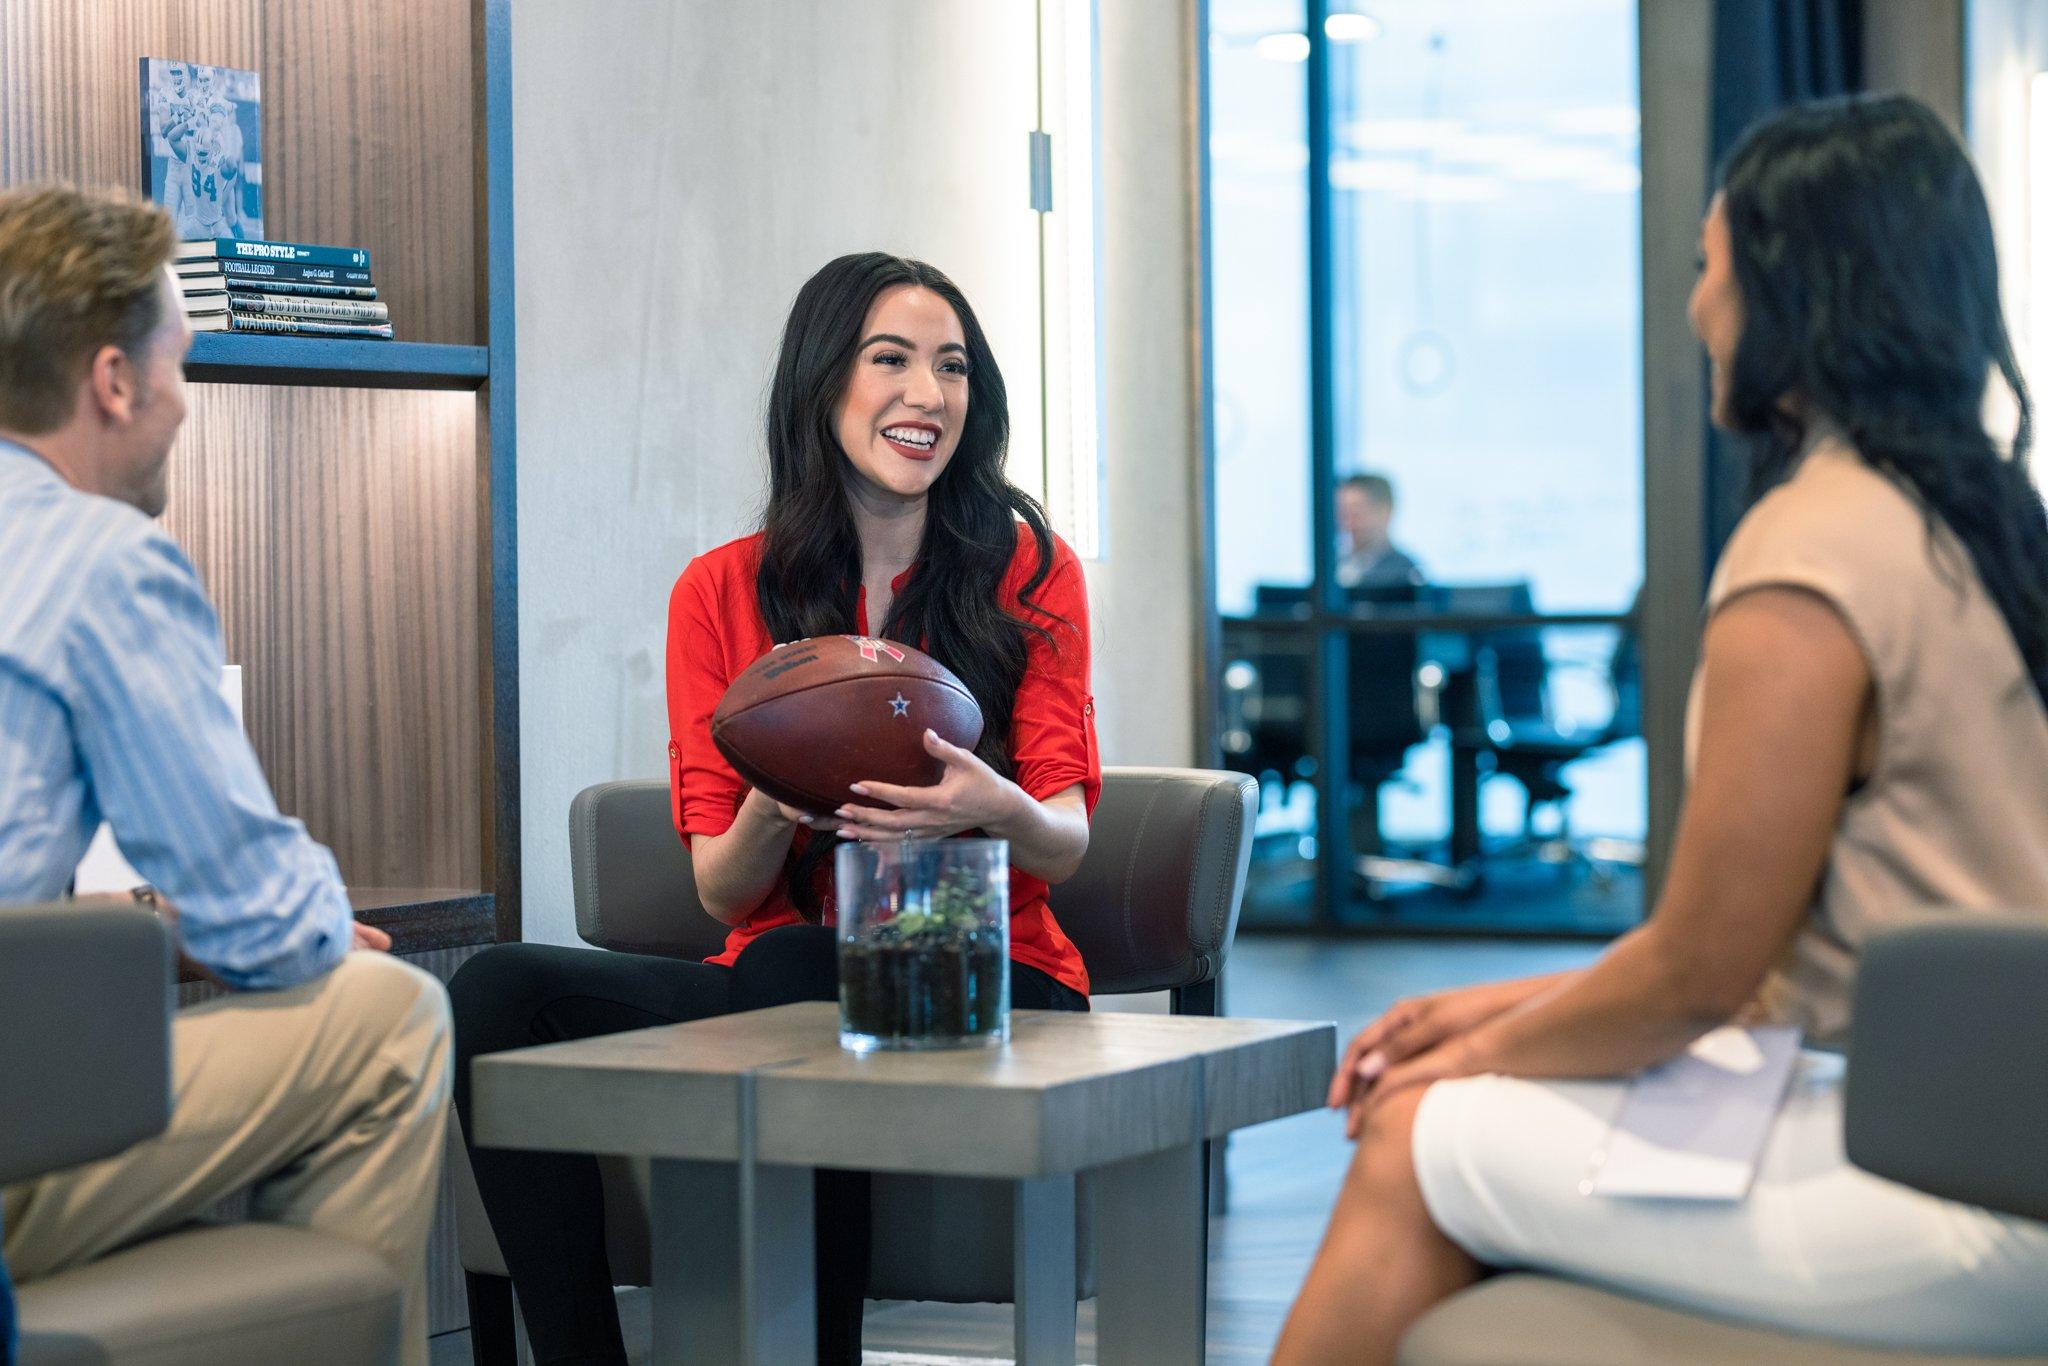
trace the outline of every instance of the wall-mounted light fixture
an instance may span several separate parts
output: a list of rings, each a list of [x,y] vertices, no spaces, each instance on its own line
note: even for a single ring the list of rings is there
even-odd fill
[[[1327,39],[1333,44],[1350,44],[1374,41],[1384,34],[1384,23],[1375,16],[1360,12],[1344,10],[1326,14],[1322,29]],[[1310,50],[1309,35],[1298,31],[1275,31],[1249,39],[1252,50],[1262,59],[1282,63],[1301,63],[1307,60]],[[1222,34],[1214,34],[1211,38],[1212,52],[1245,42],[1241,37],[1234,43]]]
[[[2027,231],[2025,316],[2021,321],[2025,343],[2021,363],[2025,377],[2035,391],[2048,382],[2048,71],[2033,73],[2028,89],[2025,203],[2027,207]]]
[[[1383,35],[1384,27],[1380,20],[1369,14],[1347,11],[1327,14],[1324,21],[1324,33],[1331,42],[1342,44],[1374,41]]]
[[[1289,63],[1304,63],[1309,56],[1310,46],[1307,35],[1299,32],[1274,32],[1259,37],[1254,44],[1255,54],[1266,60]]]
[[[1053,527],[1085,559],[1100,559],[1105,552],[1102,499],[1099,251],[1097,131],[1099,124],[1096,0],[1041,0],[1039,8],[1039,130],[1032,135],[1032,202],[1039,215],[1046,502]]]

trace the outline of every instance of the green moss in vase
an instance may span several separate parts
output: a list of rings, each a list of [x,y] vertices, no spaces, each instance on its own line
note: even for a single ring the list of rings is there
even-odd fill
[[[1000,928],[986,923],[984,908],[991,893],[976,885],[972,875],[956,871],[943,874],[920,908],[903,910],[864,941],[844,943],[840,955],[841,991],[846,1027],[890,1047],[937,1047],[985,1041],[1002,1029],[1008,972]]]

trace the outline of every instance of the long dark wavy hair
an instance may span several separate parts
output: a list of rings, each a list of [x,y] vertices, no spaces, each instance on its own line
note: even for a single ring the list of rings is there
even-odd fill
[[[1915,497],[1933,527],[1944,524],[1962,544],[2009,628],[2037,692],[2048,701],[2048,514],[2027,470],[2032,410],[2002,313],[1991,219],[1981,186],[1963,147],[1927,106],[1906,96],[1850,97],[1798,106],[1761,120],[1731,149],[1719,178],[1745,320],[1727,380],[1726,415],[1734,429],[1749,434],[1752,500],[1787,477],[1804,434],[1783,401],[1793,395],[1840,425],[1860,457]],[[2008,452],[1988,435],[1982,414],[1994,370],[2018,403],[2017,433]]]
[[[859,354],[862,325],[877,297],[896,285],[920,286],[945,300],[959,320],[966,348],[968,403],[958,447],[929,493],[924,529],[913,575],[874,634],[911,644],[950,668],[975,696],[985,721],[976,755],[1005,777],[1015,770],[1008,747],[1016,691],[1026,669],[1028,636],[1050,637],[1048,612],[1037,622],[1010,613],[999,599],[1000,584],[1016,553],[1019,520],[1037,545],[1036,566],[1018,595],[1028,611],[1052,567],[1054,543],[1038,502],[1008,482],[1004,467],[1009,431],[1006,386],[985,334],[965,296],[945,274],[926,263],[881,253],[861,253],[833,259],[805,283],[791,308],[769,397],[766,434],[771,476],[756,594],[768,631],[776,643],[853,631],[863,564],[846,488],[853,469],[837,437],[838,408]],[[816,879],[838,840],[814,837],[790,874],[791,897],[807,920],[820,918]]]

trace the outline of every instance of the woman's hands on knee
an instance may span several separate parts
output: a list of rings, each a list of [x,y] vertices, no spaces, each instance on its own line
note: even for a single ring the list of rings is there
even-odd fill
[[[1346,1049],[1333,1076],[1326,1103],[1333,1109],[1350,1109],[1346,1136],[1355,1138],[1363,1127],[1367,1099],[1375,1092],[1396,1089],[1390,1082],[1410,1084],[1456,1074],[1457,1063],[1448,1057],[1435,1060],[1440,1066],[1421,1067],[1424,1056],[1455,1042],[1474,1029],[1555,984],[1557,977],[1540,977],[1456,988],[1399,1002],[1355,1036]]]
[[[1523,999],[1520,982],[1504,982],[1454,989],[1400,1001],[1352,1038],[1333,1077],[1327,1103],[1332,1108],[1342,1108],[1390,1068],[1488,1020]]]

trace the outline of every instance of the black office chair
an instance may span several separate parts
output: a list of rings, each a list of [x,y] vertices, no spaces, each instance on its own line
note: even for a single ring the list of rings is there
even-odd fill
[[[1261,650],[1226,638],[1221,694],[1222,711],[1221,744],[1225,766],[1265,783],[1271,776],[1281,788],[1312,776],[1307,731],[1309,658],[1305,651]]]
[[[1423,742],[1428,733],[1417,692],[1418,648],[1414,634],[1353,634],[1347,639],[1350,778],[1362,790],[1354,826],[1360,831],[1353,846],[1363,854],[1380,851],[1378,788],[1405,769],[1409,750]]]
[[[1409,751],[1428,737],[1438,722],[1435,689],[1422,681],[1419,649],[1414,634],[1353,634],[1348,638],[1348,755],[1356,799],[1349,815],[1355,869],[1368,896],[1379,896],[1389,885],[1414,883],[1461,888],[1470,882],[1469,874],[1419,857],[1390,857],[1380,829],[1380,789],[1404,772]],[[1313,777],[1308,731],[1310,660],[1309,651],[1263,649],[1225,637],[1221,739],[1226,767],[1265,780],[1272,775],[1282,785]],[[1413,584],[1354,586],[1345,592],[1352,610],[1411,610],[1424,590]],[[1254,589],[1260,615],[1292,614],[1309,608],[1309,590],[1302,586],[1261,584]]]
[[[1312,606],[1311,589],[1308,585],[1260,583],[1254,586],[1254,609],[1256,614],[1263,616],[1306,615]]]
[[[1354,868],[1368,896],[1378,898],[1392,885],[1415,884],[1461,889],[1470,883],[1469,874],[1443,863],[1389,853],[1381,826],[1380,790],[1404,772],[1410,750],[1427,739],[1439,722],[1438,690],[1423,671],[1421,647],[1416,633],[1354,633],[1348,637],[1347,664],[1350,777],[1358,792],[1350,816]],[[1354,610],[1400,612],[1416,607],[1422,590],[1415,584],[1352,587],[1346,595]]]
[[[1613,865],[1638,866],[1644,861],[1640,842],[1606,839],[1583,841],[1573,838],[1568,805],[1573,793],[1562,772],[1569,764],[1642,733],[1642,689],[1639,652],[1632,631],[1623,629],[1601,677],[1613,699],[1608,721],[1596,729],[1564,729],[1554,720],[1549,691],[1553,665],[1544,653],[1539,632],[1512,632],[1489,638],[1479,646],[1477,678],[1483,743],[1492,757],[1494,773],[1518,782],[1527,794],[1521,839],[1498,856],[1531,858],[1562,867],[1584,868],[1601,887],[1611,881]],[[1550,835],[1537,835],[1538,815],[1545,806],[1556,810],[1556,827]]]
[[[1270,780],[1283,792],[1292,783],[1313,778],[1308,734],[1310,647],[1272,649],[1259,640],[1234,639],[1226,627],[1220,695],[1221,719],[1220,742],[1224,767],[1253,776],[1263,786]],[[1312,610],[1311,589],[1306,585],[1261,583],[1254,586],[1254,615],[1272,618],[1306,618]]]

